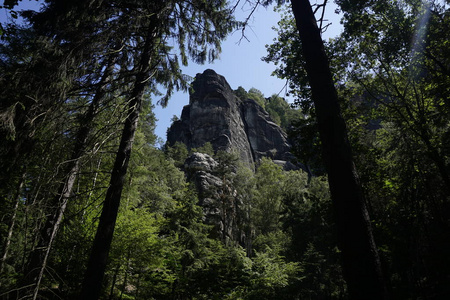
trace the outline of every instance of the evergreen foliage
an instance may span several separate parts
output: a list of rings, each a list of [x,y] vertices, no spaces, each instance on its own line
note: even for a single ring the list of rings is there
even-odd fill
[[[362,183],[367,194],[376,239],[391,287],[392,297],[400,299],[417,299],[422,298],[439,299],[450,293],[444,283],[448,277],[448,259],[440,251],[448,248],[444,232],[449,225],[442,217],[442,213],[447,214],[449,191],[447,187],[449,166],[447,141],[448,129],[448,97],[437,91],[449,84],[447,69],[448,61],[445,29],[448,25],[448,4],[438,1],[337,1],[343,15],[344,30],[341,35],[325,43],[341,102]],[[287,14],[279,24],[277,42],[268,47],[269,53],[265,60],[279,62],[276,74],[282,78],[289,79],[291,92],[298,95],[307,95],[309,90],[301,56],[291,44],[299,44],[292,17]],[[295,152],[317,172],[323,169],[312,154],[320,152],[315,121],[297,121],[291,133]],[[301,108],[311,104],[299,96]],[[309,114],[315,115],[314,107],[310,107]],[[436,264],[437,256],[440,263]]]
[[[4,24],[0,27],[0,197],[0,299],[79,299],[104,204],[114,171],[126,122],[134,126],[126,133],[127,153],[123,160],[128,167],[122,175],[119,200],[102,280],[94,282],[101,299],[348,299],[349,293],[342,267],[333,207],[324,163],[320,160],[321,142],[301,45],[292,15],[285,13],[279,24],[277,39],[264,59],[277,63],[276,75],[289,81],[289,93],[297,99],[293,106],[277,95],[266,98],[260,90],[239,88],[234,93],[241,101],[254,100],[266,110],[273,121],[289,132],[294,154],[310,171],[284,171],[270,159],[263,159],[252,169],[241,164],[234,153],[215,152],[209,143],[189,152],[183,143],[161,150],[156,147],[154,103],[165,105],[174,89],[188,89],[187,80],[178,67],[191,59],[198,63],[216,58],[220,51],[220,42],[237,24],[233,17],[233,7],[221,0],[165,1],[47,1],[41,11],[21,13],[28,23],[24,25]],[[336,0],[343,17],[344,30],[341,35],[325,43],[360,177],[365,194],[383,267],[393,299],[447,299],[450,294],[448,282],[450,266],[448,237],[450,208],[449,53],[450,16],[448,2]],[[222,184],[206,192],[217,205],[217,218],[225,229],[205,220],[207,213],[201,204],[204,199],[183,171],[186,158],[194,152],[206,153],[216,160],[217,165],[211,172]],[[18,0],[2,4],[14,14]]]

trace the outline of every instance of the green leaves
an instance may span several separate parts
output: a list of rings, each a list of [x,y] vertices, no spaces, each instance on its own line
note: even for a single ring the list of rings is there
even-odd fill
[[[261,252],[255,251],[255,255],[252,261],[250,276],[250,291],[249,296],[245,299],[257,299],[258,296],[265,299],[270,299],[280,295],[282,299],[286,299],[285,297],[281,296],[283,288],[285,288],[294,282],[297,278],[299,271],[300,271],[299,264],[294,262],[286,262],[284,258],[280,255],[279,251],[267,247],[264,251]]]

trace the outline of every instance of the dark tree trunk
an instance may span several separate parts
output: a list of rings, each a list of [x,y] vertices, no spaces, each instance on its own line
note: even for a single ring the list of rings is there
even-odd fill
[[[25,173],[24,171],[16,189],[16,191],[14,197],[12,198],[15,202],[11,218],[7,236],[5,242],[4,241],[3,254],[0,264],[0,275],[3,273],[7,258],[8,258],[9,246],[10,248],[11,241],[13,234],[15,225],[17,213],[19,207],[20,199],[20,195],[25,179]]]
[[[329,183],[335,214],[338,233],[338,241],[342,254],[344,273],[351,299],[387,299],[388,295],[383,279],[377,250],[373,237],[369,218],[363,193],[353,161],[345,123],[342,117],[335,87],[319,29],[309,1],[305,0],[291,0],[294,15],[302,44],[303,52],[306,64],[306,69],[312,92],[312,96],[315,106],[320,135],[323,147],[323,157],[328,173]]]
[[[128,101],[128,113],[122,133],[121,139],[114,164],[108,189],[105,198],[95,238],[93,244],[84,279],[80,296],[81,300],[95,300],[99,298],[101,292],[103,279],[107,264],[108,257],[120,204],[121,196],[125,180],[135,134],[138,124],[139,115],[147,82],[149,78],[151,69],[150,64],[151,56],[153,48],[153,40],[154,36],[153,29],[155,27],[150,24],[149,34],[146,38],[142,52],[134,85]]]
[[[105,95],[106,91],[106,86],[109,82],[114,69],[115,58],[111,57],[100,81],[96,93],[89,106],[88,110],[83,118],[80,122],[81,126],[77,133],[75,144],[71,157],[66,168],[66,177],[59,189],[57,196],[53,199],[52,206],[57,207],[56,212],[48,218],[44,226],[40,231],[40,235],[38,238],[38,244],[30,254],[23,281],[21,286],[34,286],[33,299],[37,297],[41,280],[45,270],[52,245],[55,239],[61,223],[79,171],[80,165],[80,160],[84,153],[93,122],[99,106]],[[24,288],[22,292],[27,291]]]

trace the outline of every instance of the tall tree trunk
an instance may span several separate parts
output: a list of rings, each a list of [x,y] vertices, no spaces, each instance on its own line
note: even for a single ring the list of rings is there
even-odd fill
[[[98,110],[98,108],[106,93],[106,86],[109,82],[114,69],[114,65],[116,57],[111,56],[108,61],[107,66],[103,74],[96,92],[83,119],[79,122],[81,126],[77,133],[75,145],[69,162],[68,162],[65,180],[62,182],[57,195],[53,200],[52,204],[57,207],[56,211],[52,216],[48,218],[44,226],[40,231],[38,243],[30,255],[23,282],[21,286],[34,286],[33,299],[37,298],[40,285],[47,263],[50,252],[60,226],[78,174],[80,166],[80,160],[84,153],[93,121]]]
[[[17,187],[16,192],[13,198],[15,202],[14,208],[13,209],[13,213],[11,217],[10,224],[8,231],[8,232],[4,245],[4,250],[3,255],[1,259],[0,266],[0,274],[2,274],[3,273],[7,258],[8,258],[9,247],[10,247],[12,237],[14,230],[17,213],[20,201],[20,193],[22,189],[25,179],[25,172],[23,172],[23,173]]]
[[[105,198],[96,234],[92,248],[81,290],[80,299],[85,300],[94,300],[98,299],[101,292],[103,279],[106,268],[110,248],[112,240],[123,188],[128,166],[135,134],[138,124],[139,115],[146,86],[151,72],[150,62],[153,49],[154,29],[155,27],[152,21],[149,30],[142,52],[134,85],[128,101],[128,113],[122,133],[121,139],[114,164],[108,189]]]
[[[114,291],[117,280],[117,277],[120,270],[121,264],[122,263],[118,263],[115,269],[112,280],[109,296],[108,300],[113,300],[114,298]]]
[[[131,250],[128,250],[127,261],[126,267],[125,270],[125,274],[123,282],[122,289],[120,295],[119,300],[122,300],[123,298],[124,291],[126,290],[128,283],[128,275],[130,271],[131,259],[130,261],[131,254]]]
[[[377,249],[373,237],[368,213],[363,193],[353,161],[345,123],[342,117],[335,87],[319,29],[309,0],[291,0],[293,11],[301,41],[305,60],[307,73],[312,92],[312,96],[315,106],[320,135],[323,147],[323,158],[327,169],[330,188],[335,214],[338,233],[338,241],[342,254],[344,273],[351,299],[387,299],[388,295],[382,274]]]

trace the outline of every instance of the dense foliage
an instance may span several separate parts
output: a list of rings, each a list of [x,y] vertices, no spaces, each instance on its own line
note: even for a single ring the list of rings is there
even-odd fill
[[[279,96],[266,97],[255,87],[246,92],[241,86],[234,92],[240,99],[253,99],[266,110],[274,122],[289,132],[294,152],[307,171],[284,171],[270,159],[262,159],[257,166],[244,166],[233,153],[215,152],[210,144],[189,151],[184,144],[158,150],[154,133],[155,119],[151,109],[157,101],[165,105],[174,89],[188,89],[187,79],[180,71],[178,65],[214,59],[220,51],[220,43],[238,24],[231,14],[236,7],[222,0],[121,1],[46,1],[41,12],[22,12],[27,25],[3,24],[0,28],[0,140],[0,299],[76,299],[89,283],[98,286],[99,299],[347,299],[348,293],[341,264],[333,208],[321,153],[314,108],[297,30],[288,6],[279,24],[277,41],[269,47],[265,60],[277,62],[276,76],[289,80],[290,94],[297,99],[295,109]],[[393,0],[389,1],[336,0],[343,17],[344,30],[341,35],[325,43],[366,199],[383,268],[393,299],[444,299],[449,297],[450,167],[450,101],[450,13],[448,1]],[[211,172],[222,184],[208,191],[208,197],[215,197],[222,226],[239,235],[218,232],[218,224],[207,220],[202,195],[184,168],[186,158],[194,152],[206,153],[218,163]],[[110,201],[116,201],[117,211],[112,220],[111,245],[97,242],[107,259],[105,263],[93,257],[93,245],[108,227],[99,226]],[[96,262],[104,263],[99,281],[87,280],[86,270]],[[16,16],[14,8],[18,1],[5,1],[4,6]]]
[[[448,252],[448,214],[450,191],[448,187],[449,165],[449,116],[448,93],[442,91],[449,88],[448,34],[449,8],[447,1],[349,1],[336,1],[342,14],[343,33],[325,44],[335,79],[362,183],[366,192],[376,239],[389,281],[392,297],[399,299],[440,299],[448,295],[449,262],[444,252]],[[314,116],[314,109],[308,99],[309,87],[306,74],[302,67],[301,53],[292,44],[299,44],[294,21],[287,13],[279,24],[279,36],[276,43],[268,47],[267,61],[280,62],[275,74],[290,81],[292,93],[299,95],[299,106],[313,109],[309,112]],[[315,170],[321,170],[320,162],[311,155],[320,151],[315,121],[298,121],[292,132],[297,153],[305,163],[310,160]]]

